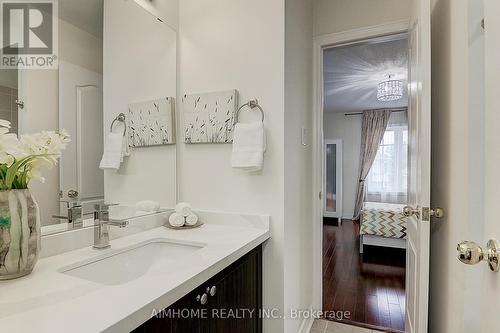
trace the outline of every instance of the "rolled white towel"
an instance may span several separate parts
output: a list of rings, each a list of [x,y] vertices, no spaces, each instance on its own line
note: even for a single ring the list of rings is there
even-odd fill
[[[177,213],[172,213],[169,218],[169,222],[171,226],[176,227],[180,227],[184,226],[185,222],[185,217]]]
[[[146,201],[141,201],[136,203],[136,210],[140,211],[151,212],[158,212],[160,209],[160,204],[157,202],[149,200],[144,200]]]
[[[185,202],[182,202],[177,204],[175,209],[176,213],[177,213],[185,217],[191,214],[192,213],[190,204]]]
[[[185,217],[185,219],[186,225],[191,226],[195,225],[198,221],[198,216],[196,214],[192,213],[191,214]]]

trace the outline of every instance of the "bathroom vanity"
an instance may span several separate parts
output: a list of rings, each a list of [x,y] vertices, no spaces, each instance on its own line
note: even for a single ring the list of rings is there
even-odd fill
[[[50,254],[57,253],[56,247],[65,247],[64,243],[77,237],[87,239],[89,246],[43,258],[39,261],[32,274],[20,279],[1,282],[0,290],[0,327],[7,332],[33,332],[42,333],[65,332],[69,326],[73,333],[102,332],[190,332],[261,332],[261,322],[257,314],[262,306],[262,261],[261,246],[269,237],[269,216],[216,213],[198,211],[199,216],[206,222],[202,227],[190,230],[173,230],[163,227],[159,218],[156,226],[149,225],[147,230],[141,230],[153,216],[131,221],[125,229],[111,229],[111,248],[104,250],[92,249],[93,236],[84,230],[61,234],[50,235],[43,238],[42,245]],[[161,318],[162,309],[178,310],[189,309],[188,318]],[[197,315],[197,310],[206,312],[206,319]],[[132,234],[119,236],[128,229]]]
[[[135,333],[162,333],[167,332],[176,333],[191,332],[189,333],[205,332],[222,333],[226,332],[251,333],[262,332],[262,320],[260,316],[262,308],[262,248],[259,246],[212,278],[205,282],[171,306],[158,312],[156,316],[152,318],[132,332]]]

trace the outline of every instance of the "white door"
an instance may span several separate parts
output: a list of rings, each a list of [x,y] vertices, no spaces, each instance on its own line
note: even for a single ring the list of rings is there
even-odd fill
[[[409,173],[409,198],[408,203],[413,213],[409,218],[407,234],[406,283],[406,307],[405,324],[407,333],[427,333],[428,325],[429,269],[430,235],[430,162],[431,111],[430,95],[431,73],[430,0],[412,0],[412,14],[409,35]]]
[[[339,223],[341,222],[342,212],[342,141],[339,139],[326,139],[324,146],[324,155],[323,159],[324,163],[323,170],[324,170],[323,179],[323,191],[324,195],[323,202],[323,217],[332,217],[339,218]]]
[[[104,173],[99,168],[100,157],[102,157],[103,139],[102,75],[70,63],[59,61],[59,128],[67,130],[73,138],[60,159],[60,190],[66,199],[71,190],[76,192],[78,200],[86,200],[104,197]]]
[[[500,240],[500,223],[497,210],[500,200],[500,178],[498,178],[500,161],[500,101],[499,97],[500,87],[500,42],[500,2],[496,0],[484,0],[485,28],[485,122],[485,164],[484,227],[484,240],[477,240],[483,248],[490,239]],[[476,332],[500,332],[500,322],[498,318],[500,303],[500,273],[491,272],[485,265],[481,269],[485,270],[484,279],[482,284],[481,317],[482,330]]]

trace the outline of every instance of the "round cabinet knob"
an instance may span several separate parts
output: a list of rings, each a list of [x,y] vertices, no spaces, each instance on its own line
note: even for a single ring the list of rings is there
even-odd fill
[[[205,293],[202,295],[200,296],[202,297],[198,296],[199,298],[199,302],[203,305],[205,305],[206,304],[208,299],[208,295]]]
[[[215,296],[216,294],[216,286],[212,286],[210,289],[210,294],[211,296]]]

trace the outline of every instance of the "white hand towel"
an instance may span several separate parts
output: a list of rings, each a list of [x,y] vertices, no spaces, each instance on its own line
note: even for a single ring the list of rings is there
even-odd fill
[[[144,200],[146,201],[141,201],[136,203],[136,210],[140,211],[149,212],[158,212],[160,209],[160,204],[157,202],[149,200]]]
[[[124,158],[130,156],[130,150],[128,134],[123,137],[122,143],[121,158],[121,162],[123,162]]]
[[[171,226],[178,227],[182,227],[185,223],[185,217],[177,213],[172,213],[169,218],[169,222]]]
[[[233,136],[232,163],[232,167],[249,171],[257,171],[262,169],[264,160],[264,155],[266,148],[266,142],[264,125],[261,121],[257,123],[236,123]]]
[[[192,213],[190,204],[185,202],[181,202],[176,205],[175,210],[177,213],[185,217],[191,214]]]
[[[103,156],[99,167],[102,169],[110,169],[119,170],[122,159],[122,153],[123,133],[109,133],[107,139],[105,143]]]
[[[197,215],[192,213],[192,214],[189,215],[185,217],[185,219],[186,225],[191,226],[195,225],[198,221],[198,217]]]

